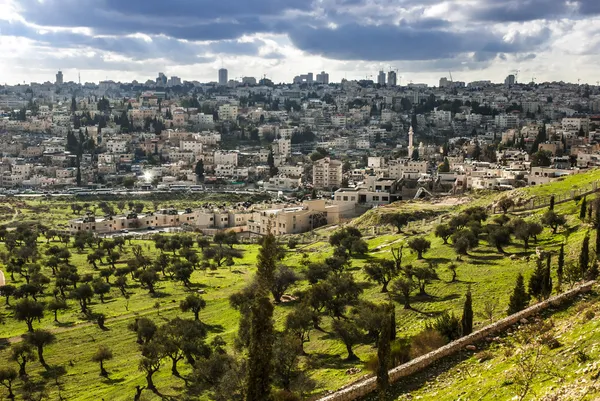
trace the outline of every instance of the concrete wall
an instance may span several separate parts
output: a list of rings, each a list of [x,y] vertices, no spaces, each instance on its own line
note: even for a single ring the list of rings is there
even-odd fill
[[[467,336],[461,338],[425,355],[414,359],[389,371],[389,377],[391,384],[404,377],[409,376],[426,368],[444,357],[452,355],[469,345],[482,341],[486,338],[503,331],[523,319],[535,315],[551,306],[556,306],[561,304],[581,293],[585,293],[590,291],[595,281],[590,281],[574,288],[566,292],[534,305],[518,313],[514,314],[478,330]],[[329,395],[319,399],[318,401],[352,401],[369,394],[377,390],[376,377],[370,377],[349,386]]]

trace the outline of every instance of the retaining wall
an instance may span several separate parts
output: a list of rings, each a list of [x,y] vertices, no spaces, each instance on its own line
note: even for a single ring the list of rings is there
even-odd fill
[[[468,345],[479,342],[492,335],[503,331],[523,319],[535,315],[551,306],[558,306],[579,294],[589,292],[596,281],[591,281],[580,285],[568,291],[538,303],[522,311],[507,317],[480,329],[467,336],[463,337],[425,355],[421,356],[390,370],[389,375],[390,383],[393,383],[404,377],[409,376],[428,367],[438,360],[456,353]],[[376,377],[370,377],[317,400],[320,401],[353,401],[377,390]]]

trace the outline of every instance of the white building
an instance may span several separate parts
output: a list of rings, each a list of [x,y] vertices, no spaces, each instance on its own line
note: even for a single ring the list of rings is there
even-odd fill
[[[316,188],[328,188],[341,187],[342,179],[342,162],[338,160],[332,160],[327,157],[314,162],[313,168],[313,186]]]
[[[238,113],[238,106],[236,105],[229,104],[225,104],[220,106],[219,107],[219,112],[218,110],[219,119],[221,120],[228,121],[232,121],[237,119]]]
[[[228,151],[218,150],[214,152],[214,165],[223,165],[238,166],[238,152]]]

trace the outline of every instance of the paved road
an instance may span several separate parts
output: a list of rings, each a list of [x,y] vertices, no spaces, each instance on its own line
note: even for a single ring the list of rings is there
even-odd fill
[[[2,271],[0,271],[0,286],[6,285],[5,284],[5,280],[4,275]]]

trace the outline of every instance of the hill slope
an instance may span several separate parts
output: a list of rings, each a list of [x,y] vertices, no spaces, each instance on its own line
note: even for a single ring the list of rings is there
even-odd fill
[[[549,311],[504,336],[498,337],[487,347],[481,343],[479,350],[448,358],[442,361],[435,367],[394,385],[388,400],[402,401],[415,399],[445,401],[466,400],[512,400],[575,401],[596,400],[600,395],[600,366],[597,361],[600,356],[600,318],[597,314],[600,300],[598,292],[593,291],[561,311]],[[369,401],[377,399],[372,396]]]

